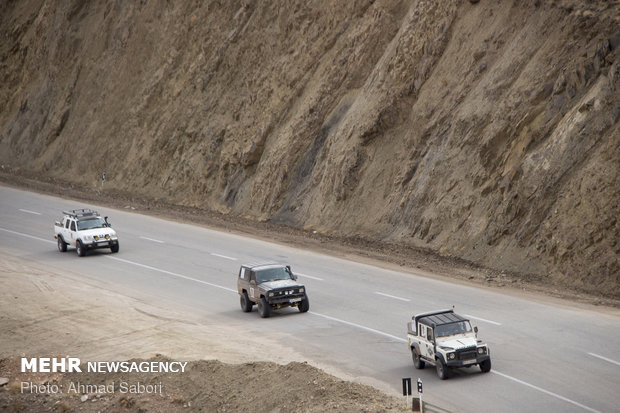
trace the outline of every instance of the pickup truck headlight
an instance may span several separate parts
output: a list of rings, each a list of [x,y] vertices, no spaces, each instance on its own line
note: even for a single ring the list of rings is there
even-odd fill
[[[456,356],[456,355],[453,351],[452,353],[448,353],[447,356],[449,360],[454,360]]]
[[[92,241],[93,239],[94,238],[90,235],[86,235],[85,237],[84,235],[84,241]]]
[[[486,354],[486,347],[478,347],[478,354],[482,354],[480,355]]]

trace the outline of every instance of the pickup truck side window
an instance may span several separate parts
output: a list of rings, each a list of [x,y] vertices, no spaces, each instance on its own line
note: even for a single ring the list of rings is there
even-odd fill
[[[70,221],[68,220],[66,220],[65,223],[65,228],[68,229],[69,227],[69,225]]]
[[[76,228],[75,221],[71,221],[71,231],[76,231]]]

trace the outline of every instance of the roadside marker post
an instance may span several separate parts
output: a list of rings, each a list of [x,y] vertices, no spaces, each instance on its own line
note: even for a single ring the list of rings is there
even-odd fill
[[[412,394],[412,385],[411,378],[403,378],[402,381],[403,394],[406,398],[406,406],[410,405],[409,404],[409,398]]]
[[[420,405],[420,409],[421,413],[424,413],[424,407],[422,398],[423,392],[423,387],[422,382],[420,378],[418,378],[417,383],[417,387],[419,398]]]

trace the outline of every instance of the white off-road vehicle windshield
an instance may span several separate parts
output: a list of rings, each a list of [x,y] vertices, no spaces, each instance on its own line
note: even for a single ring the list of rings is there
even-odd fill
[[[467,333],[472,331],[471,325],[470,325],[469,321],[462,321],[448,324],[440,325],[436,327],[436,331],[435,333],[436,337],[445,337],[454,335]]]

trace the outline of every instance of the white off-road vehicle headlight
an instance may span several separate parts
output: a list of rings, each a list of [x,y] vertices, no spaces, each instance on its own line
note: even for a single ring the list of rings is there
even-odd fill
[[[452,353],[448,353],[448,355],[447,355],[449,360],[454,360],[456,356],[456,355],[453,351]]]
[[[478,354],[486,354],[486,347],[478,347]]]

